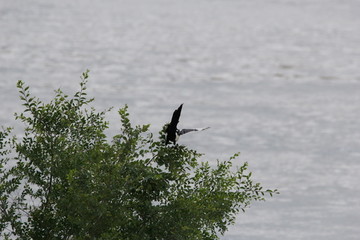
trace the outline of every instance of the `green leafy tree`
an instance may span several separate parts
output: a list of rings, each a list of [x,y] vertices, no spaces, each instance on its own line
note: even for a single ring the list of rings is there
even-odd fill
[[[132,126],[126,105],[118,111],[123,126],[112,140],[108,141],[103,131],[109,127],[104,117],[107,111],[99,112],[86,106],[94,100],[86,97],[86,87],[88,72],[84,72],[80,85],[80,90],[71,98],[58,89],[53,100],[48,103],[44,103],[30,94],[29,88],[20,80],[17,85],[25,109],[23,113],[17,114],[15,118],[26,124],[24,135],[19,139],[11,135],[11,129],[1,129],[0,137],[0,238],[9,239],[80,239],[158,240],[211,239],[218,239],[234,221],[237,214],[242,211],[254,201],[263,200],[266,194],[271,195],[278,190],[263,190],[259,183],[253,183],[246,162],[232,171],[232,163],[238,154],[225,161],[218,161],[217,166],[212,168],[207,162],[200,161],[201,154],[183,145],[170,146],[164,144],[164,128],[157,141],[149,131],[149,125]]]

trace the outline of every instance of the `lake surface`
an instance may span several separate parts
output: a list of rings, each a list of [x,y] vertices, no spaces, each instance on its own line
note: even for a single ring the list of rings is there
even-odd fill
[[[218,159],[225,159],[239,150],[241,155],[236,162],[248,161],[254,177],[267,188],[278,188],[281,193],[268,201],[254,204],[245,214],[239,214],[236,224],[221,239],[273,240],[284,239],[306,240],[310,239],[339,240],[358,239],[360,232],[360,54],[360,2],[356,0],[250,0],[97,0],[59,1],[37,0],[0,0],[0,125],[22,126],[13,120],[13,113],[22,109],[15,86],[18,79],[24,80],[31,88],[33,93],[45,100],[54,96],[52,90],[60,88],[71,94],[78,89],[79,77],[83,71],[90,68],[89,95],[96,97],[95,107],[100,110],[114,106],[114,110],[107,115],[111,125],[109,134],[117,134],[120,124],[115,110],[127,103],[134,123],[152,123],[151,131],[157,132],[165,122],[170,121],[172,111],[184,102],[180,127],[212,127],[206,131],[183,136],[180,142],[206,154],[206,159],[214,163]]]

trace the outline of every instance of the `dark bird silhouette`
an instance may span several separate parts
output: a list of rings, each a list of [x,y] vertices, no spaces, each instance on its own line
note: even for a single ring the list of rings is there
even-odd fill
[[[182,108],[183,104],[181,104],[178,109],[174,111],[171,121],[166,130],[167,135],[166,136],[166,146],[169,142],[173,142],[175,145],[177,138],[176,140],[177,124],[178,124],[181,113]]]
[[[202,128],[198,128],[184,129],[180,129],[182,130],[177,129],[177,124],[178,124],[182,109],[183,104],[181,104],[178,109],[175,110],[172,117],[171,121],[166,130],[166,140],[165,145],[169,144],[169,142],[171,142],[175,145],[177,141],[180,136],[189,132],[196,131],[202,131],[207,129],[210,127]]]

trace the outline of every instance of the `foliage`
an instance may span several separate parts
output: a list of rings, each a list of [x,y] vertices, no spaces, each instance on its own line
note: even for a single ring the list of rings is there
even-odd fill
[[[29,89],[21,80],[17,84],[25,111],[15,116],[26,125],[23,137],[19,140],[11,136],[11,129],[1,129],[0,134],[0,238],[9,239],[125,239],[159,240],[164,239],[218,239],[218,234],[223,234],[234,221],[236,214],[247,207],[253,200],[264,200],[264,195],[278,192],[274,190],[263,190],[261,186],[251,180],[251,172],[247,171],[247,162],[232,172],[232,162],[238,154],[225,161],[218,161],[217,166],[212,168],[208,163],[199,161],[201,154],[182,145],[168,146],[164,145],[164,130],[160,131],[160,137],[157,141],[149,131],[149,125],[132,126],[126,105],[119,110],[122,128],[112,141],[108,141],[104,132],[108,125],[104,118],[106,111],[96,113],[95,109],[85,107],[94,100],[86,98],[86,87],[88,72],[84,72],[79,90],[72,98],[65,94],[59,89],[51,102],[45,103],[31,96]]]

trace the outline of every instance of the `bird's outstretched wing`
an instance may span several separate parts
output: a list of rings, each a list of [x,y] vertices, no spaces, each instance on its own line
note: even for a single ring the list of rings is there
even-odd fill
[[[166,140],[165,144],[167,145],[170,141],[174,143],[175,145],[176,140],[176,136],[177,126],[180,117],[183,104],[181,104],[178,109],[175,110],[172,116],[172,117],[171,121],[166,130]]]
[[[176,130],[177,124],[178,124],[181,113],[182,108],[183,104],[181,104],[178,109],[174,111],[170,124],[170,126],[175,128]]]
[[[210,128],[211,127],[207,127],[205,128],[198,128],[186,129],[182,129],[178,131],[178,134],[181,135],[185,134],[189,132],[196,131],[202,131]]]

